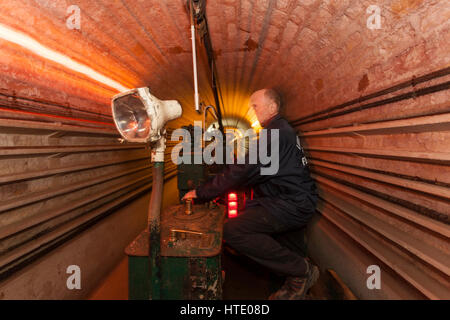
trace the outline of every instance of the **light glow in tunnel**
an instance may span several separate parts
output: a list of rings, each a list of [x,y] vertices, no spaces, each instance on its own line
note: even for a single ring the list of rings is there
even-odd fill
[[[262,128],[258,120],[256,120],[250,125],[257,131],[258,131]]]
[[[115,89],[121,93],[130,89],[115,81],[103,75],[87,66],[77,62],[65,55],[48,48],[29,36],[21,32],[12,29],[4,25],[0,24],[0,39],[2,39],[16,44],[46,59],[57,63],[71,70],[84,75],[107,86]]]

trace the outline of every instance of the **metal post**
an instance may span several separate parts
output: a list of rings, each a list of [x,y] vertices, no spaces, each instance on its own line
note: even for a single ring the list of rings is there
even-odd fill
[[[163,190],[164,174],[164,152],[166,147],[165,130],[164,128],[162,137],[152,145],[151,156],[153,165],[152,174],[152,192],[149,206],[148,219],[149,241],[149,264],[150,270],[149,274],[150,278],[149,300],[157,300],[161,298],[161,266],[160,243],[161,230],[160,225],[161,207]]]
[[[160,216],[163,188],[164,162],[153,162],[153,177],[151,198],[149,208],[148,222],[149,234],[149,247],[150,285],[149,300],[157,300],[161,298],[161,272],[160,249],[160,237],[161,233],[160,224]]]

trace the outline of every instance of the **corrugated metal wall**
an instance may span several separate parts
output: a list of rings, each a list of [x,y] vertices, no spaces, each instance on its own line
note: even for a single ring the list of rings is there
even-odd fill
[[[323,266],[336,269],[360,298],[413,298],[450,299],[450,293],[450,201],[450,106],[448,102],[438,105],[421,105],[420,97],[427,95],[427,99],[437,100],[449,86],[450,68],[399,84],[393,87],[294,121],[303,131],[303,141],[310,156],[313,173],[320,189],[319,217],[310,229],[310,252]],[[365,280],[369,277],[366,268],[371,264],[379,265],[382,271],[382,285],[393,290],[367,290]],[[357,267],[349,256],[353,255],[362,262],[365,254],[367,263]],[[333,256],[332,250],[341,251],[341,256]],[[334,242],[332,246],[327,244],[326,238]],[[419,103],[420,107],[414,108],[415,103]]]
[[[41,106],[35,101],[2,96],[2,106],[13,108],[8,111],[3,110],[0,122],[0,277],[2,278],[66,240],[71,238],[125,203],[148,191],[151,187],[151,172],[150,149],[142,144],[121,144],[109,116],[79,114],[69,109],[70,116],[63,109],[46,115],[34,113],[30,111]],[[174,177],[177,170],[167,157],[166,178]],[[47,105],[47,111],[52,107]]]

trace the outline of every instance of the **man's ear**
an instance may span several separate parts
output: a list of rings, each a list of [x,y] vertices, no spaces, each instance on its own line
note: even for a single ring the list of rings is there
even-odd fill
[[[270,107],[271,113],[277,113],[277,106],[275,102],[271,102]]]

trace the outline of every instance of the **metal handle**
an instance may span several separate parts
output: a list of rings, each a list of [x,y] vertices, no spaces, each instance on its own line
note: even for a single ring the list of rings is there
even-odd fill
[[[182,234],[184,239],[186,234],[190,234],[203,235],[204,233],[196,231],[179,229],[170,229],[170,236],[169,240],[172,242],[178,241],[177,240],[177,236],[178,234]]]
[[[191,215],[193,212],[192,207],[192,203],[193,203],[192,199],[186,199],[185,202],[185,214],[187,215]]]

